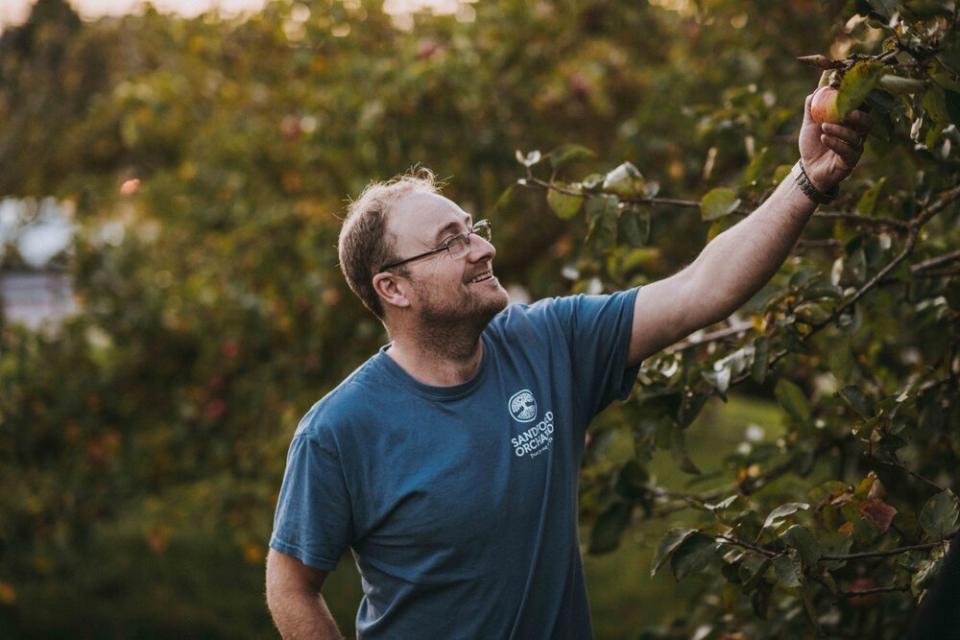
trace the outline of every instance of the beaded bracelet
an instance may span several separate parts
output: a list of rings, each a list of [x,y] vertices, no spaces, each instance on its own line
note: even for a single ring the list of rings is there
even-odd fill
[[[827,192],[821,191],[814,186],[807,175],[801,159],[794,165],[792,173],[797,184],[803,193],[814,202],[821,205],[829,204],[839,196],[839,188],[837,184]]]

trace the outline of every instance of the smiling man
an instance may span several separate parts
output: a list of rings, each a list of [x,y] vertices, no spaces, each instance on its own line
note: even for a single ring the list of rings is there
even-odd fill
[[[675,275],[644,287],[600,296],[571,296],[512,306],[495,275],[491,227],[441,195],[427,170],[369,186],[351,206],[339,240],[340,263],[350,287],[387,328],[391,341],[313,407],[301,421],[291,443],[267,561],[267,603],[283,638],[337,638],[340,633],[320,593],[325,577],[350,548],[363,580],[364,595],[357,614],[357,635],[364,638],[589,638],[592,634],[577,531],[578,471],[587,427],[597,412],[629,393],[642,360],[696,330],[727,317],[764,285],[780,266],[818,203],[826,202],[857,163],[869,125],[866,114],[854,111],[844,125],[816,124],[809,116],[809,96],[799,142],[801,161],[765,203],[744,220],[715,238],[693,263]]]

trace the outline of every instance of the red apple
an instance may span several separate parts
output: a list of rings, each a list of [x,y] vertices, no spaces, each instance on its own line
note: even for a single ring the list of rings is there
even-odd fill
[[[810,112],[813,120],[819,123],[839,123],[842,121],[837,106],[838,91],[831,86],[825,86],[817,89],[813,96],[810,108]]]

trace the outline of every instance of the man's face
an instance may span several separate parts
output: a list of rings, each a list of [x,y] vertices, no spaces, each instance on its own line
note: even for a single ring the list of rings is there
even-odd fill
[[[409,296],[412,308],[425,324],[443,326],[464,324],[464,328],[471,326],[481,330],[508,302],[508,295],[493,274],[492,261],[496,252],[492,244],[475,235],[470,235],[468,251],[464,257],[452,258],[446,251],[408,263],[406,267],[413,294]],[[467,232],[473,222],[472,218],[451,200],[437,194],[414,193],[402,197],[397,203],[388,221],[387,231],[394,238],[394,253],[398,260],[417,255],[440,247],[450,237]]]

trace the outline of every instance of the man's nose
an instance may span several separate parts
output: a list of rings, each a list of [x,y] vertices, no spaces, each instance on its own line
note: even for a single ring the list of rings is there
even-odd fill
[[[496,248],[492,242],[484,239],[478,235],[473,235],[470,237],[469,250],[469,259],[473,262],[477,262],[492,259],[496,254]]]

